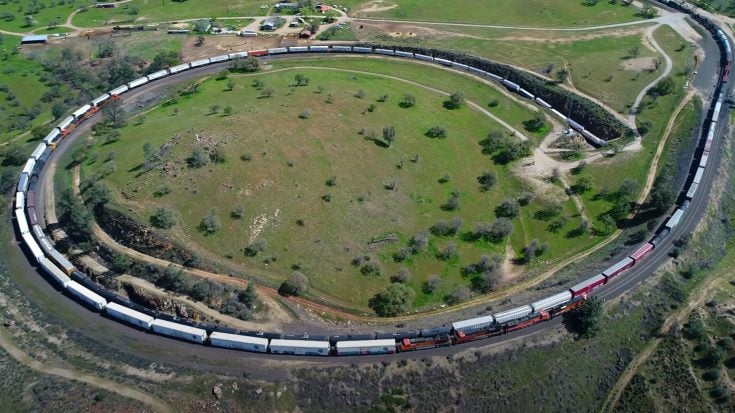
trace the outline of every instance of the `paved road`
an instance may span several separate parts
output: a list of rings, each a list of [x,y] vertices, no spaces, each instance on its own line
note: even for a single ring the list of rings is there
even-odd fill
[[[71,326],[79,329],[93,341],[101,341],[125,351],[132,342],[136,342],[136,350],[141,347],[147,350],[141,355],[172,364],[218,371],[239,373],[244,369],[252,368],[254,360],[258,360],[259,371],[263,371],[263,366],[276,360],[318,360],[330,363],[374,362],[385,359],[389,360],[451,354],[458,350],[495,344],[508,340],[523,338],[556,328],[561,324],[560,318],[528,328],[512,334],[450,348],[435,349],[416,353],[408,353],[389,356],[371,356],[367,357],[318,359],[311,357],[294,357],[253,354],[193,345],[139,331],[109,320],[60,295],[20,253],[18,245],[7,235],[3,241],[7,244],[14,244],[10,256],[19,284],[35,302],[53,299],[64,309],[55,315]],[[698,224],[707,206],[707,194],[716,174],[711,166],[705,175],[696,201],[692,204],[681,223],[651,255],[641,264],[623,275],[599,292],[600,296],[606,299],[618,297],[650,276],[656,268],[670,259],[667,255],[674,240],[685,234],[691,233]],[[143,93],[151,88],[160,88],[179,82],[183,79],[221,70],[225,64],[219,64],[192,70],[166,78],[135,93]],[[93,122],[87,122],[70,136],[55,153],[54,157],[60,156],[74,137],[78,137]],[[720,143],[724,127],[720,126],[717,131],[719,137],[712,151],[711,165],[716,165],[719,159]],[[708,54],[705,61],[719,60],[719,54],[714,55]],[[277,376],[282,373],[274,371],[272,375]],[[601,269],[608,264],[600,264]]]

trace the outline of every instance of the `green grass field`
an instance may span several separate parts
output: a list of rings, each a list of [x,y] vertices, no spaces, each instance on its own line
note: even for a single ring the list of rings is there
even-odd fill
[[[607,2],[600,2],[593,6],[585,6],[579,1],[557,0],[498,0],[481,2],[466,0],[456,0],[448,3],[436,0],[396,0],[380,2],[378,6],[385,8],[398,5],[383,11],[373,12],[364,9],[360,12],[360,5],[368,5],[373,2],[350,0],[341,2],[352,7],[351,15],[355,14],[360,17],[381,18],[408,20],[454,22],[507,25],[535,27],[579,27],[617,23],[637,20],[637,8],[624,6]]]
[[[31,0],[20,0],[16,1],[8,1],[0,3],[0,29],[10,31],[21,33],[30,32],[38,29],[40,33],[45,33],[44,28],[53,23],[59,24],[63,24],[68,16],[75,10],[81,7],[94,4],[93,0],[79,0],[73,3],[69,2],[35,2],[38,6],[33,9]],[[32,22],[27,21],[26,16],[32,16]],[[63,32],[64,30],[58,30],[52,29],[51,32]]]
[[[457,286],[470,284],[460,273],[460,267],[477,261],[482,254],[506,251],[503,243],[468,241],[460,237],[430,237],[429,248],[399,264],[392,261],[392,254],[406,245],[408,239],[439,221],[458,216],[465,220],[461,233],[472,230],[476,222],[494,220],[493,210],[505,197],[516,198],[526,187],[504,167],[494,165],[476,143],[491,130],[503,130],[495,122],[469,107],[451,111],[442,107],[446,97],[426,89],[377,75],[302,68],[278,71],[306,63],[292,60],[274,62],[272,70],[255,76],[231,75],[235,82],[234,91],[223,92],[227,81],[206,80],[195,97],[180,99],[177,104],[151,109],[142,125],[134,120],[123,131],[122,140],[111,144],[97,143],[92,150],[92,164],[85,163],[82,174],[87,178],[107,168],[106,155],[113,151],[116,172],[102,180],[113,188],[118,202],[145,221],[159,205],[175,210],[178,222],[171,232],[191,246],[216,253],[263,276],[281,280],[297,267],[309,277],[315,290],[362,309],[372,295],[389,283],[389,277],[405,266],[413,274],[409,284],[417,292],[416,307],[434,305]],[[571,218],[562,232],[554,234],[546,230],[547,223],[533,218],[544,202],[537,198],[515,218],[511,246],[517,255],[532,238],[547,242],[550,248],[540,263],[554,261],[589,246],[590,238],[566,238],[564,233],[578,224],[572,202],[562,202],[562,212]],[[419,82],[426,67],[369,60],[362,61],[332,60],[332,67],[353,66],[353,70],[376,68]],[[186,161],[195,146],[211,147],[218,144],[227,155],[227,162],[196,169],[186,167]],[[470,101],[481,96],[487,86],[455,81],[456,75],[434,70],[432,87],[463,91]],[[156,149],[168,141],[163,170],[142,173],[143,144],[148,142]],[[396,127],[397,142],[388,149],[357,135],[361,128],[380,130],[389,124]],[[383,276],[365,276],[349,262],[358,255],[370,255],[382,264]],[[224,228],[211,236],[196,229],[213,207]],[[498,182],[489,192],[481,192],[475,178],[486,169],[496,171]],[[242,249],[255,239],[265,239],[269,246],[255,258],[246,257]],[[450,242],[458,243],[460,258],[444,262],[434,256]],[[441,288],[432,295],[421,292],[422,283],[433,273],[443,280]],[[460,193],[460,209],[444,212],[440,207],[455,189]],[[450,135],[444,139],[430,139],[423,134],[435,125],[445,125]],[[274,91],[274,97],[262,98],[252,85],[257,78]],[[397,104],[405,92],[417,96],[417,107],[403,109]],[[511,106],[505,109],[517,118],[530,117],[531,111]],[[307,87],[290,87],[298,73],[311,79]],[[370,246],[369,241],[395,234],[399,240]],[[244,207],[244,218],[237,220],[229,217],[238,204]],[[170,193],[157,198],[153,194],[167,186]],[[384,183],[395,180],[396,190],[385,190]],[[445,173],[451,177],[447,184],[437,182]],[[225,106],[232,106],[233,115],[222,114]],[[217,114],[209,114],[212,104],[220,106]],[[326,185],[329,177],[336,177],[336,186]],[[298,118],[306,109],[311,113],[308,119]],[[383,94],[390,95],[387,102],[376,101]],[[366,93],[363,99],[354,96],[360,89]],[[316,67],[325,64],[321,60],[311,60]],[[331,93],[334,104],[324,102]],[[365,109],[375,104],[374,113]],[[239,159],[247,153],[249,161]]]

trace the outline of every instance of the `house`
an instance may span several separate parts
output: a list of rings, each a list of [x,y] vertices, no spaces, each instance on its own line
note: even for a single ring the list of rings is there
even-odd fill
[[[312,32],[308,29],[305,28],[305,29],[300,32],[299,37],[299,38],[303,39],[307,39],[311,38],[312,34]]]
[[[270,18],[267,18],[262,22],[261,26],[261,30],[266,31],[272,31],[277,29],[278,25],[278,21],[275,19]]]
[[[275,6],[276,10],[279,11],[283,9],[289,9],[296,10],[300,8],[298,3],[277,3]]]
[[[32,35],[28,36],[24,36],[21,40],[21,44],[43,44],[47,43],[48,39],[48,35]]]

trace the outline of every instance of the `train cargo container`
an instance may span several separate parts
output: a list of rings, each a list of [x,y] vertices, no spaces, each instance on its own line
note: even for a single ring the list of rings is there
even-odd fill
[[[422,337],[434,337],[438,335],[451,333],[450,332],[453,327],[449,326],[444,325],[440,326],[427,328],[421,328],[418,334]]]
[[[105,313],[109,316],[127,323],[147,330],[151,329],[154,318],[151,316],[123,306],[116,302],[109,302],[105,308]]]
[[[257,337],[271,339],[280,339],[282,338],[282,334],[273,332],[255,331],[244,331],[239,334],[250,336],[253,337]]]
[[[329,52],[329,46],[309,46],[309,51],[312,52]]]
[[[189,69],[190,67],[189,63],[185,63],[183,64],[177,65],[170,68],[169,70],[170,74],[175,74]]]
[[[266,49],[261,49],[257,50],[254,50],[247,53],[249,53],[248,56],[259,57],[265,56],[268,54],[268,50]]]
[[[269,340],[267,339],[228,333],[215,331],[210,334],[209,338],[211,346],[254,352],[259,352],[263,353],[267,352]]]
[[[686,194],[686,197],[691,200],[692,199],[693,199],[696,193],[699,186],[699,184],[697,183],[692,183],[689,187],[689,188]]]
[[[690,200],[686,199],[681,204],[680,208],[685,211],[687,210],[691,203]]]
[[[67,275],[71,275],[72,272],[76,271],[75,267],[65,256],[55,249],[49,254],[49,258],[56,263],[59,268],[64,271]]]
[[[35,159],[37,161],[40,159],[46,149],[46,144],[42,142],[38,144],[34,150],[31,155],[31,158]]]
[[[705,168],[699,166],[695,174],[694,178],[692,182],[698,184],[700,184],[702,179]]]
[[[383,333],[379,332],[375,334],[375,339],[392,339],[395,341],[399,341],[405,338],[414,338],[419,336],[419,332],[415,330],[409,331],[402,331],[387,333]]]
[[[538,97],[536,97],[535,100],[539,105],[546,109],[550,109],[551,107],[552,106],[542,99]]]
[[[91,101],[93,107],[99,107],[99,106],[110,98],[110,94],[109,93],[105,93]]]
[[[112,90],[108,93],[113,96],[119,96],[129,90],[129,87],[126,85],[123,85],[116,88]]]
[[[64,272],[57,268],[55,264],[46,258],[42,256],[39,260],[39,264],[50,277],[58,284],[62,287],[66,288],[71,280]]]
[[[271,55],[283,54],[288,53],[288,49],[285,47],[280,47],[278,48],[272,48],[268,49],[268,54]]]
[[[129,82],[128,85],[130,89],[134,89],[135,88],[143,85],[149,82],[149,79],[146,77],[142,77],[140,78],[139,78]]]
[[[72,124],[74,122],[74,118],[73,116],[69,116],[66,118],[61,122],[57,125],[58,130],[63,134]]]
[[[72,115],[74,118],[76,120],[82,117],[91,109],[91,105],[87,104],[77,109]]]
[[[334,45],[331,50],[334,52],[350,52],[352,51],[352,47],[350,46],[346,46]]]
[[[215,56],[209,58],[210,63],[217,63],[226,61],[230,60],[230,58],[226,53],[225,55],[221,55]]]
[[[452,63],[452,67],[466,71],[470,70],[469,69],[469,66],[465,64],[454,62]]]
[[[19,209],[15,209],[15,215],[18,226],[19,231],[21,235],[30,233],[30,228],[26,217],[23,209],[17,208]]]
[[[30,177],[32,174],[35,168],[36,160],[32,158],[28,158],[23,167],[21,173],[24,174],[28,175]]]
[[[534,313],[537,313],[561,306],[571,301],[572,299],[572,293],[569,291],[565,291],[542,299],[532,303],[531,306]]]
[[[603,275],[608,278],[608,281],[628,269],[632,267],[636,263],[633,259],[629,257],[624,257],[626,258],[622,259],[602,272]]]
[[[375,51],[376,54],[379,54],[393,56],[395,55],[395,51],[391,49],[382,49],[376,48]]]
[[[704,150],[706,152],[711,152],[713,143],[713,141],[708,139],[705,143]]]
[[[55,145],[60,135],[59,130],[55,128],[44,138],[44,143],[45,143],[50,146]]]
[[[372,53],[372,48],[368,47],[361,47],[356,46],[352,47],[352,52],[357,53]]]
[[[452,61],[446,59],[438,58],[434,58],[434,62],[445,66],[452,66]]]
[[[395,50],[395,55],[397,56],[409,58],[413,58],[414,56],[412,52],[407,52],[403,51]]]
[[[605,284],[608,280],[602,274],[598,274],[583,281],[571,287],[570,290],[575,297],[585,294],[589,293],[595,289]]]
[[[34,190],[30,190],[26,192],[26,207],[36,207],[36,193]]]
[[[29,175],[24,173],[20,176],[19,181],[16,189],[17,191],[18,192],[24,192],[28,191],[29,185]]]
[[[566,121],[568,118],[559,111],[556,109],[552,108],[551,111],[554,115],[561,119]]]
[[[52,152],[52,148],[48,146],[47,145],[44,151],[41,155],[37,162],[44,164],[46,163]]]
[[[152,81],[168,76],[168,70],[164,69],[147,75],[148,81]]]
[[[419,60],[432,62],[434,57],[430,56],[417,53],[414,53],[414,58]]]
[[[154,319],[151,325],[151,329],[156,333],[180,339],[197,343],[204,343],[207,337],[206,331],[202,329],[166,320],[158,319]]]
[[[505,78],[502,82],[503,85],[508,89],[512,91],[517,92],[520,88],[521,87],[517,84],[506,79]]]
[[[507,324],[504,328],[504,332],[507,333],[525,328],[539,323],[543,321],[548,321],[551,317],[549,313],[543,311],[539,313],[532,313],[520,319],[515,319]]]
[[[337,342],[335,346],[337,355],[341,356],[360,355],[383,354],[391,354],[396,352],[396,342],[391,339],[377,339],[373,340],[347,341]]]
[[[722,105],[721,101],[717,101],[714,108],[712,119],[715,120],[719,120]]]
[[[309,48],[305,46],[299,46],[295,47],[289,47],[289,52],[294,53],[299,53],[308,52]]]
[[[570,127],[576,130],[581,132],[582,131],[586,129],[582,126],[582,125],[575,121],[570,118],[568,118],[567,121]]]
[[[468,333],[464,331],[455,331],[454,337],[456,345],[457,344],[465,343],[469,342],[492,337],[503,334],[503,331],[500,325],[493,324],[483,329]]]
[[[496,323],[493,315],[484,316],[465,320],[463,320],[452,323],[452,327],[455,332],[462,332],[466,334],[470,334],[474,332],[484,330],[489,328]]]
[[[34,259],[37,264],[40,264],[40,260],[45,257],[44,253],[36,241],[31,233],[22,234],[22,238],[31,255]]]
[[[209,64],[210,64],[210,59],[206,58],[205,59],[201,59],[197,60],[191,62],[190,67],[193,68],[205,66]]]
[[[518,91],[518,93],[524,97],[525,97],[532,100],[534,99],[534,95],[528,91],[522,88],[521,87]]]
[[[278,339],[272,339],[269,346],[270,352],[274,354],[302,355],[321,356],[329,356],[330,346],[329,341],[288,340]]]
[[[595,145],[600,146],[606,146],[608,145],[607,141],[601,139],[587,130],[583,130],[581,133],[583,137],[584,137],[588,140]]]
[[[337,342],[342,341],[358,341],[371,340],[376,339],[376,334],[351,334],[349,335],[333,335],[328,338],[331,346],[335,346]]]
[[[407,338],[400,341],[397,345],[398,351],[402,352],[411,351],[441,347],[446,347],[452,344],[451,336],[446,333],[430,337],[420,337],[412,339]]]
[[[532,313],[532,309],[530,305],[525,305],[520,307],[515,308],[494,314],[494,317],[497,324],[502,325],[511,321],[525,317]]]
[[[654,245],[654,247],[658,246],[669,233],[670,233],[671,229],[667,227],[665,227],[660,231],[658,232],[650,242]]]
[[[707,152],[705,151],[702,155],[701,159],[700,157],[699,167],[703,168],[707,166],[708,161],[709,157],[709,152]]]
[[[649,243],[645,243],[631,254],[630,257],[632,259],[637,263],[644,258],[649,255],[651,251],[653,251],[654,247],[653,244]]]
[[[490,72],[485,72],[484,75],[499,83],[503,81],[504,79],[500,76]]]
[[[24,209],[25,207],[25,196],[26,192],[16,192],[15,199],[15,208],[18,209]]]
[[[30,207],[32,208],[27,208],[26,213],[27,211],[28,222],[29,226],[38,225],[38,219],[37,214],[35,208]]]
[[[244,51],[240,52],[237,52],[228,54],[228,57],[232,60],[236,59],[240,59],[248,57],[248,52]]]
[[[677,209],[669,220],[666,222],[665,227],[671,229],[672,229],[678,225],[681,220],[682,216],[683,218],[684,211],[680,209]]]
[[[88,289],[80,284],[71,279],[67,285],[67,291],[81,301],[85,303],[99,311],[101,311],[106,307],[107,302],[104,298]]]

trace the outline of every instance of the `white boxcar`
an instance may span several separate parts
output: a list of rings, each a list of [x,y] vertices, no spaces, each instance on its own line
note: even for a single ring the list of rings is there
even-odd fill
[[[54,129],[44,138],[44,142],[48,145],[54,144],[59,136],[59,131],[58,129]]]
[[[372,48],[370,47],[362,47],[354,46],[356,47],[352,47],[352,51],[356,53],[372,53]]]
[[[66,288],[71,280],[66,274],[61,271],[58,267],[45,257],[39,258],[39,263],[49,276],[50,276],[60,285],[64,288]]]
[[[248,52],[244,51],[243,52],[239,52],[227,54],[230,59],[244,58],[248,57]]]
[[[35,166],[36,160],[32,158],[29,158],[24,165],[24,166],[21,173],[24,174],[31,175]]]
[[[396,352],[396,343],[394,339],[378,339],[376,340],[340,341],[336,343],[336,351],[338,355],[359,355],[382,354],[390,354]]]
[[[152,330],[157,333],[198,343],[202,343],[206,340],[207,334],[205,330],[165,320],[155,319],[151,325]]]
[[[502,82],[503,80],[504,79],[500,76],[493,73],[487,72],[485,72],[487,77],[489,77],[493,80],[497,82]]]
[[[272,48],[268,49],[268,54],[273,55],[277,54],[281,54],[288,53],[288,49],[284,47],[280,47],[282,48]]]
[[[558,117],[563,120],[567,120],[567,117],[561,113],[561,112],[556,109],[552,108],[551,111],[552,113]]]
[[[210,57],[210,63],[216,63],[225,61],[230,60],[230,57],[227,55],[217,55],[219,56]]]
[[[15,215],[21,235],[30,233],[30,228],[28,224],[28,222],[23,209],[19,208],[15,210]]]
[[[549,104],[545,101],[538,97],[536,97],[535,100],[539,105],[547,109],[551,108],[551,105]]]
[[[24,173],[20,176],[19,181],[17,187],[17,192],[24,192],[28,191],[30,175]]]
[[[687,198],[692,199],[695,195],[698,188],[699,184],[695,183],[692,183],[689,188],[686,195]]]
[[[576,130],[581,132],[582,131],[586,129],[582,126],[582,125],[575,121],[570,118],[567,119],[567,120],[570,127],[571,127]]]
[[[329,46],[309,46],[309,51],[312,52],[328,52],[329,50]]]
[[[145,329],[150,329],[154,318],[146,314],[136,311],[113,302],[109,302],[105,309],[106,313],[111,317]]]
[[[524,306],[508,310],[500,313],[494,314],[495,319],[497,324],[501,324],[518,319],[525,317],[532,313],[532,309],[530,305],[524,305]]]
[[[102,103],[108,99],[110,98],[110,97],[109,93],[104,93],[104,94],[92,100],[92,106],[97,107]]]
[[[522,88],[521,87],[518,91],[518,93],[525,97],[529,99],[534,99],[534,95],[528,91]]]
[[[375,51],[375,53],[379,54],[388,55],[392,56],[396,54],[394,50],[390,49],[384,49],[376,48]]]
[[[85,287],[75,281],[71,280],[67,286],[67,291],[76,297],[80,300],[86,303],[96,309],[96,310],[101,311],[105,308],[107,302],[104,298]]]
[[[707,163],[708,163],[709,155],[706,151],[702,156],[700,160],[699,167],[703,167],[702,168],[706,167]]]
[[[44,152],[46,148],[46,144],[42,142],[35,148],[31,155],[31,158],[35,159],[36,161],[40,159]]]
[[[190,67],[192,68],[204,66],[209,64],[210,63],[210,59],[201,59],[199,60],[198,60],[191,62]]]
[[[210,334],[210,342],[212,346],[255,352],[267,352],[268,344],[268,339],[264,338],[246,336],[235,334],[224,333],[215,331]]]
[[[87,104],[79,108],[74,112],[73,113],[73,117],[76,119],[78,119],[86,113],[91,109],[91,106]]]
[[[411,52],[400,51],[396,50],[395,53],[396,56],[412,58],[414,57],[413,53]]]
[[[55,249],[54,249],[48,253],[50,258],[56,263],[60,269],[69,275],[77,269],[74,266],[65,256]]]
[[[297,53],[308,52],[308,47],[304,46],[299,46],[295,47],[289,47],[289,52],[293,53]]]
[[[415,53],[414,56],[415,59],[432,62],[433,61],[433,57],[431,56]]]
[[[328,356],[330,348],[330,343],[326,341],[292,340],[272,339],[269,346],[271,353],[278,354],[303,355]]]
[[[191,66],[187,63],[185,63],[183,64],[171,67],[169,70],[171,74],[173,74],[181,72],[189,69],[190,67]]]
[[[452,66],[452,61],[445,59],[438,58],[434,58],[434,62],[445,66]]]
[[[132,89],[143,85],[149,82],[149,79],[146,77],[142,77],[140,78],[132,81],[128,83],[129,88]]]
[[[513,82],[506,79],[505,78],[502,82],[503,85],[507,88],[513,91],[518,91],[520,88],[521,87],[517,84]]]
[[[455,62],[453,62],[453,67],[467,71],[469,70],[469,66],[467,65]]]
[[[684,211],[680,209],[677,209],[669,220],[666,222],[665,227],[671,229],[672,229],[678,225],[684,213]]]
[[[572,294],[569,290],[543,299],[542,299],[531,304],[533,312],[538,312],[547,310],[568,303],[572,298]]]
[[[350,46],[344,46],[334,45],[336,46],[332,46],[332,51],[335,52],[350,52],[352,51],[352,47]]]
[[[68,116],[68,117],[64,119],[61,123],[59,123],[57,127],[59,131],[64,132],[74,121],[74,117],[72,116]]]
[[[22,238],[24,242],[30,251],[31,255],[35,258],[36,263],[40,264],[40,259],[45,258],[43,252],[33,237],[30,233],[26,234],[22,234]]]
[[[602,139],[598,138],[598,137],[587,130],[586,129],[581,132],[581,133],[584,137],[593,143],[599,146],[607,146],[608,144],[607,142]]]
[[[147,75],[148,80],[151,81],[161,78],[162,78],[168,75],[168,71],[166,70],[161,70]]]
[[[632,258],[628,257],[622,259],[608,268],[601,273],[609,279],[616,276],[622,272],[633,266],[635,262]]]
[[[696,172],[693,181],[693,183],[700,184],[701,182],[702,177],[705,170],[705,168],[701,167],[699,167]]]
[[[23,209],[25,206],[25,193],[23,192],[16,192],[15,201],[15,205],[16,209]]]
[[[495,323],[495,318],[491,315],[480,317],[464,320],[452,323],[452,327],[453,327],[455,331],[461,331],[468,334],[486,329]]]
[[[129,89],[128,85],[123,85],[116,88],[114,89],[109,92],[111,96],[118,96],[128,91]]]

